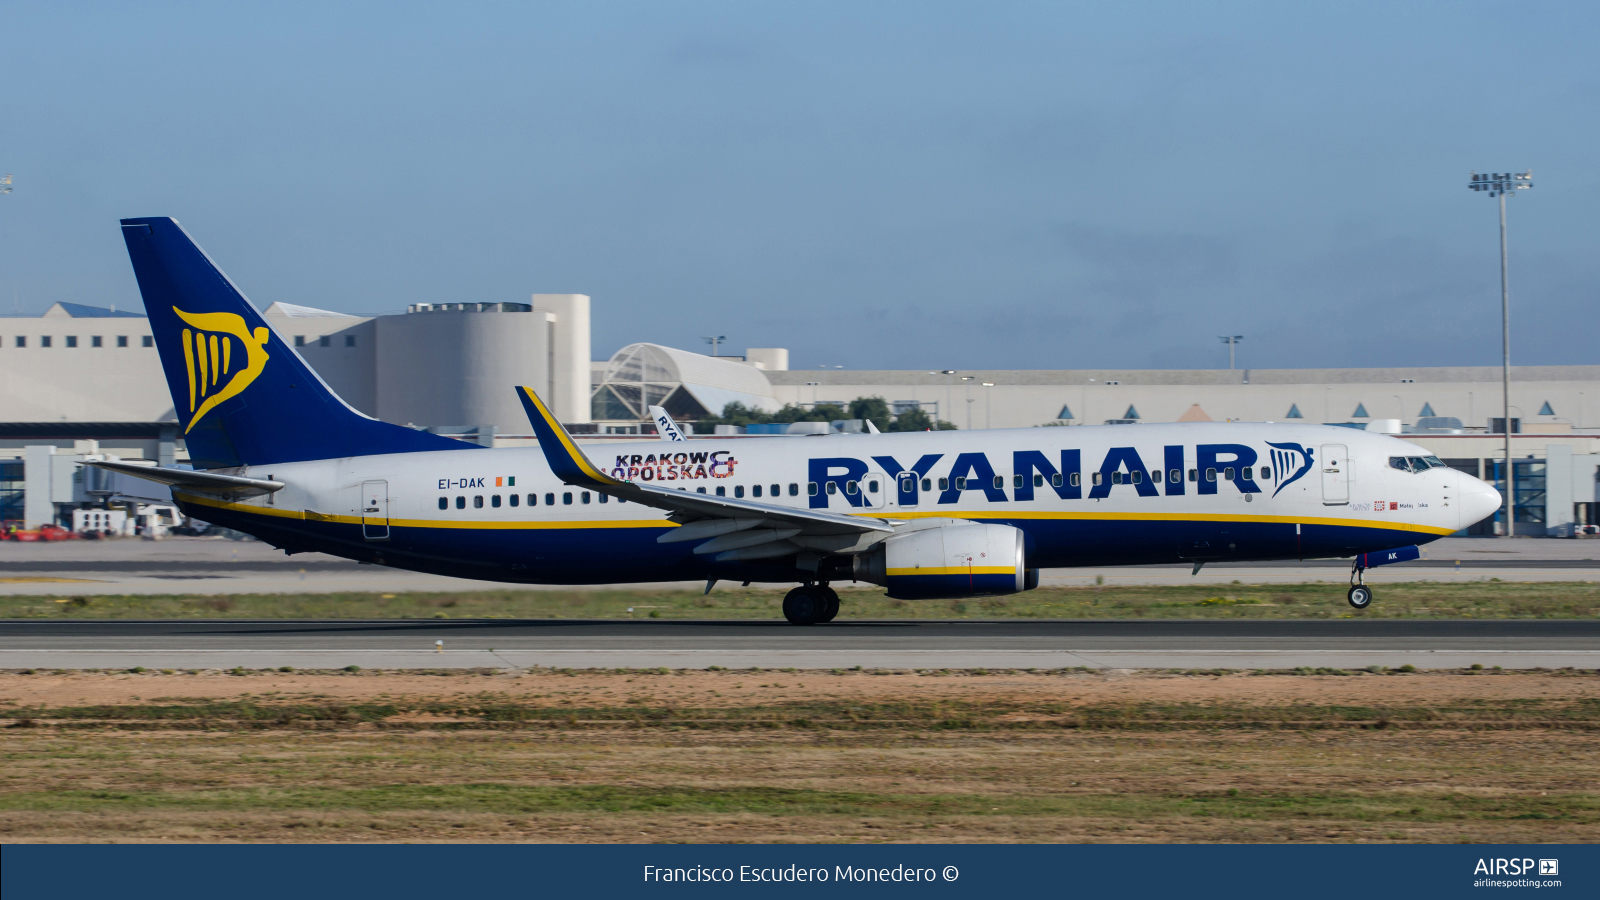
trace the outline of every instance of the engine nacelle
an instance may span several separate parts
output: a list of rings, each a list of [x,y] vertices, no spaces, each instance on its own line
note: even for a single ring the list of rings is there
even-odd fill
[[[1005,525],[973,523],[930,528],[888,538],[869,552],[855,557],[855,578],[886,586],[890,597],[898,599],[934,599],[1017,593],[1037,586],[1037,571],[1025,568],[1024,535],[1019,529]]]

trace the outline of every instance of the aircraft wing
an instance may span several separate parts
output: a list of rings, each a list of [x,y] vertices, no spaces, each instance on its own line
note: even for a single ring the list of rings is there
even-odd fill
[[[719,561],[759,559],[791,554],[806,549],[829,552],[856,552],[895,532],[895,526],[884,519],[841,514],[829,511],[802,509],[630,482],[612,477],[591,462],[531,388],[519,386],[518,393],[553,472],[564,482],[670,512],[670,519],[684,526],[658,538],[662,543],[710,538],[694,550],[698,553],[716,553]]]
[[[254,496],[274,492],[286,486],[282,482],[190,470],[137,465],[129,463],[105,461],[86,461],[85,465],[133,476],[178,488],[204,492]]]

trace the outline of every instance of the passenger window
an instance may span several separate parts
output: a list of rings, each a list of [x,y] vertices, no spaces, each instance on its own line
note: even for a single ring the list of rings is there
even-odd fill
[[[716,495],[720,497],[726,496],[726,486],[718,486],[715,491]]]
[[[705,487],[701,486],[696,489],[696,492],[700,494],[706,494],[707,492]]]
[[[1013,479],[1013,488],[1022,488],[1024,481],[1024,477],[1020,474],[1014,474]]]
[[[963,476],[955,478],[955,488],[959,491],[963,491],[967,489],[967,478]]]
[[[1161,470],[1153,470],[1151,473],[1151,479],[1153,483],[1160,483],[1162,480],[1163,474]]]
[[[513,494],[508,496],[508,502],[511,507],[519,507],[520,495]]]
[[[1082,485],[1081,484],[1081,475],[1077,471],[1070,474],[1070,484],[1075,487]]]
[[[1230,481],[1234,480],[1235,476],[1235,471],[1233,467],[1226,467],[1223,471],[1224,479]]]
[[[938,490],[943,491],[948,490],[948,479],[944,478],[940,478],[938,481]]]
[[[474,508],[478,508],[480,509],[484,507],[484,497],[481,495],[475,495],[473,501]]]
[[[591,501],[591,496],[590,492],[585,491],[581,493],[580,498],[582,504],[589,504]]]
[[[466,505],[466,498],[463,496],[457,496],[455,500],[455,505],[457,509],[464,509]]]
[[[1111,474],[1111,483],[1115,485],[1123,483],[1123,477],[1122,472],[1118,471]]]
[[[1092,473],[1092,484],[1096,486],[1102,485],[1103,481],[1103,473],[1099,472]]]
[[[869,493],[877,493],[879,489],[879,482],[875,479],[873,479],[868,481],[868,489]]]
[[[440,497],[438,500],[438,508],[441,510],[448,510],[448,498],[444,497]]]
[[[781,485],[777,484],[772,484],[770,487],[770,496],[773,498],[779,498],[781,495]]]
[[[734,493],[735,498],[743,498],[745,493],[745,488],[741,485],[735,486]]]
[[[572,505],[573,501],[573,496],[572,492],[564,492],[562,496],[563,505]]]
[[[1062,487],[1062,475],[1059,473],[1054,473],[1051,477],[1051,483],[1052,487]],[[1036,476],[1036,486],[1041,486],[1042,476]]]
[[[845,490],[848,495],[855,495],[859,491],[858,482],[851,480],[846,482]]]
[[[545,494],[544,501],[546,505],[555,505],[555,495],[552,491]]]
[[[1135,470],[1130,473],[1132,484],[1138,484],[1142,482],[1142,471],[1139,470]]]
[[[601,492],[598,497],[598,503],[604,504],[608,502],[609,496]]]
[[[761,485],[754,485],[751,490],[752,490],[752,498],[761,498],[763,489]]]
[[[538,495],[535,493],[531,493],[527,495],[527,505],[531,507],[536,506],[538,501]]]
[[[1217,481],[1217,470],[1214,468],[1207,468],[1205,473],[1207,482],[1213,482]]]
[[[1171,469],[1168,474],[1168,479],[1170,483],[1179,483],[1182,479],[1182,474],[1180,469]]]
[[[491,495],[491,506],[494,508],[500,508],[502,504],[502,500],[501,495]]]
[[[921,481],[921,491],[932,491],[932,484],[931,479],[923,478]]]
[[[790,483],[788,491],[789,496],[798,496],[798,483]],[[808,493],[815,494],[815,491],[813,487]],[[776,488],[773,492],[776,493]]]
[[[826,494],[833,495],[837,493],[837,483],[833,481],[826,482]]]
[[[1196,469],[1190,469],[1188,472],[1188,480],[1191,482],[1195,482],[1199,479],[1197,478],[1198,470]]]
[[[993,483],[993,487],[996,489],[1002,489],[1004,484],[1002,476],[998,476],[994,476]]]
[[[1272,480],[1272,468],[1264,466],[1259,469],[1259,477],[1263,480]]]

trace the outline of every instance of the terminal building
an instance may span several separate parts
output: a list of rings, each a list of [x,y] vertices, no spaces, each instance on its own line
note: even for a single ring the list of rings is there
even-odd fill
[[[415,304],[401,314],[363,317],[277,302],[263,311],[267,322],[352,406],[377,418],[497,447],[534,441],[512,386],[534,386],[573,433],[601,441],[650,438],[648,406],[660,405],[689,428],[735,402],[757,412],[881,397],[896,415],[914,409],[964,429],[1192,421],[1319,422],[1404,434],[1458,468],[1504,485],[1504,424],[1499,367],[1233,370],[792,370],[783,348],[751,348],[742,356],[712,357],[651,343],[632,343],[603,360],[591,359],[590,298],[579,294],[532,294],[528,302]],[[137,484],[98,482],[79,463],[94,454],[180,465],[187,459],[148,323],[141,314],[57,302],[43,316],[0,319],[0,521],[70,522],[72,509],[126,493],[158,501]],[[1518,487],[1517,532],[1563,534],[1594,523],[1600,451],[1600,365],[1514,367],[1510,426]]]

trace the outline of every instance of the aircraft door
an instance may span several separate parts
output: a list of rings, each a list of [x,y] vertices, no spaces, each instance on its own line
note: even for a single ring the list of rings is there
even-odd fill
[[[1347,505],[1349,501],[1350,468],[1346,445],[1326,444],[1321,446],[1322,460],[1321,465],[1324,505]]]
[[[896,477],[895,484],[896,492],[894,498],[895,505],[902,507],[913,507],[917,505],[919,500],[918,483],[918,477],[915,472],[902,472]]]
[[[367,541],[388,540],[390,536],[389,519],[389,502],[386,480],[363,481],[361,497],[361,513],[363,536]]]
[[[879,467],[871,466],[860,482],[864,507],[870,509],[882,509],[893,504],[894,483]]]

